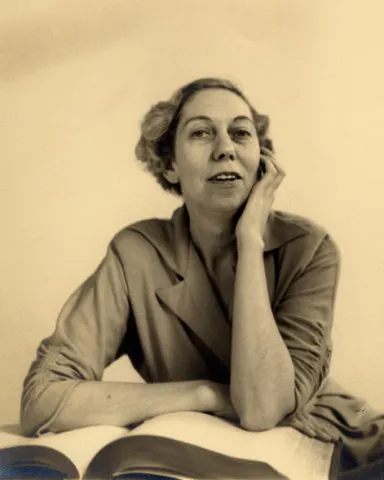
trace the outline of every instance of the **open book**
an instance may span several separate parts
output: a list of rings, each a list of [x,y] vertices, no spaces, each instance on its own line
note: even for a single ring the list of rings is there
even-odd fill
[[[0,478],[13,478],[22,476],[74,478],[165,478],[182,479],[186,478],[255,479],[270,479],[325,480],[335,476],[333,471],[337,447],[305,436],[290,427],[279,427],[263,432],[249,432],[230,422],[207,414],[192,412],[181,412],[161,415],[148,420],[131,430],[112,426],[94,426],[57,434],[48,434],[39,438],[29,439],[12,432],[0,431]]]

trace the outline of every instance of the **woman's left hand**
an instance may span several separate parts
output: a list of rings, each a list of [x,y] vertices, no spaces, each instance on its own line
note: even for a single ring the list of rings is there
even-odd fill
[[[340,436],[336,429],[332,427],[332,425],[327,428],[322,421],[315,416],[307,412],[298,412],[292,419],[286,420],[280,423],[280,426],[289,426],[312,438],[315,438],[324,442],[331,443],[336,443],[339,439]]]
[[[237,223],[236,230],[236,237],[241,243],[249,241],[253,246],[255,241],[263,245],[263,237],[266,225],[275,196],[275,193],[285,176],[285,172],[278,164],[273,155],[273,152],[261,146],[261,152],[260,159],[265,162],[266,172],[262,178],[256,181],[246,202],[245,207]]]

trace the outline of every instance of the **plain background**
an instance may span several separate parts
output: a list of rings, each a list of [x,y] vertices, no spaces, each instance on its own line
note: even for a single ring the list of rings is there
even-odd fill
[[[151,104],[169,96],[179,85],[201,76],[225,76],[239,83],[259,110],[270,115],[278,158],[288,173],[274,206],[310,217],[330,230],[342,252],[342,271],[335,313],[333,375],[353,392],[365,397],[376,407],[384,409],[384,372],[383,241],[384,231],[383,208],[384,148],[383,143],[384,71],[382,67],[384,4],[381,0],[289,0],[215,0],[174,1],[112,0],[2,0],[0,7],[0,201],[1,228],[0,243],[0,423],[17,422],[21,385],[39,341],[52,332],[58,314],[66,298],[98,265],[112,236],[125,225],[144,217],[167,217],[180,202],[162,190],[134,159],[133,150],[138,137],[140,119]]]

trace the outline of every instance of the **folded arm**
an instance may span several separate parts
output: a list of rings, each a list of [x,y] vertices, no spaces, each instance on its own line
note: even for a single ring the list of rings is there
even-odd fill
[[[288,282],[276,304],[271,307],[268,295],[262,251],[245,247],[239,256],[236,278],[232,342],[231,377],[231,398],[244,427],[250,430],[261,430],[268,429],[280,423],[284,418],[302,408],[316,392],[328,372],[330,351],[329,339],[332,322],[334,298],[337,284],[339,259],[337,250],[330,237],[325,237],[298,270],[296,263],[301,254],[299,250],[285,266],[286,271],[296,272]]]
[[[38,349],[37,357],[30,368],[24,383],[21,406],[21,427],[26,436],[38,435],[48,432],[58,432],[93,425],[103,424],[123,426],[138,422],[163,413],[185,410],[216,412],[221,410],[225,399],[219,386],[205,380],[151,384],[108,382],[101,381],[104,369],[117,358],[119,348],[127,332],[130,312],[128,290],[122,265],[115,247],[112,242],[105,258],[96,271],[67,301],[59,316],[55,331],[52,336],[42,341]]]

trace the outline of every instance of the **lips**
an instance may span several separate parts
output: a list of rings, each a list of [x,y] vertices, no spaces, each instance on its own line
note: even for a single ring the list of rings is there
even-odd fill
[[[241,178],[239,174],[236,172],[227,171],[223,171],[216,174],[209,178],[208,181],[216,182],[225,181],[233,181],[237,180]]]

